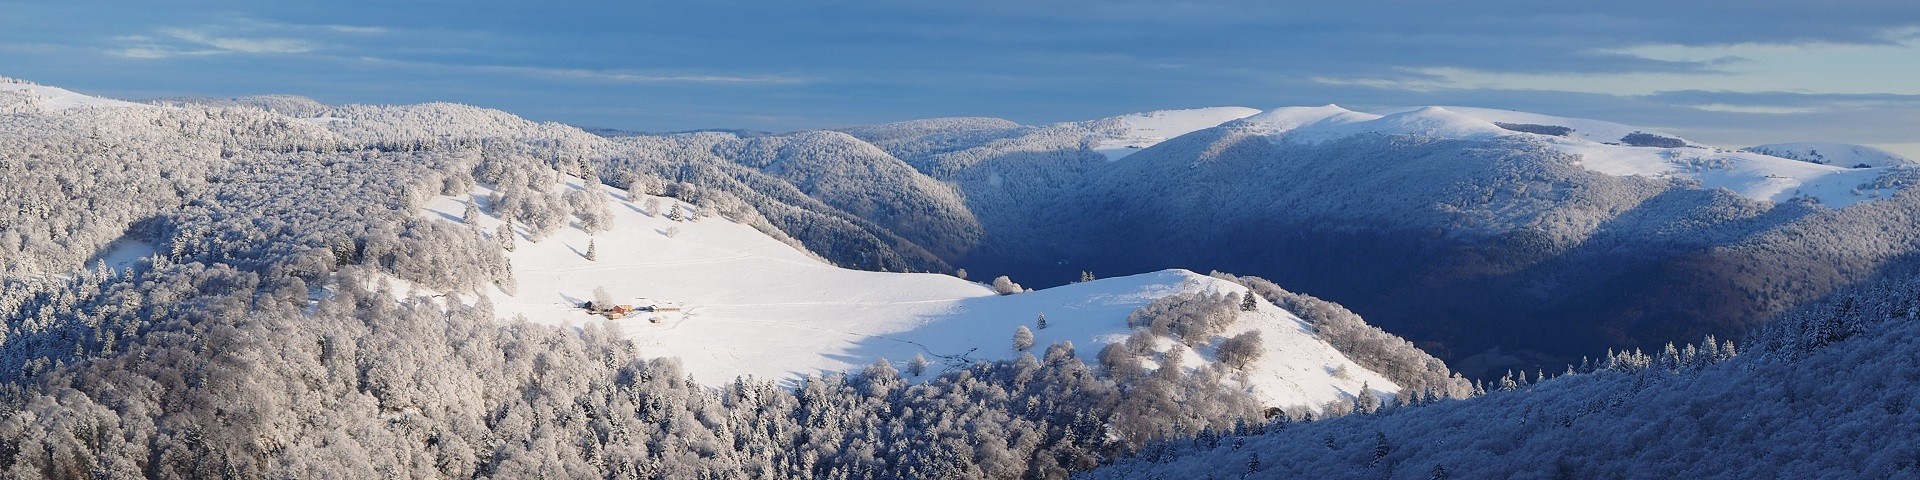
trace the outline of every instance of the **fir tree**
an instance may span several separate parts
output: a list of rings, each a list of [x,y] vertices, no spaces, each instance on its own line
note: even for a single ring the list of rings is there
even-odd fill
[[[474,202],[470,200],[465,203],[465,207],[462,216],[462,222],[469,224],[475,224],[480,214],[478,208]]]
[[[1387,456],[1391,453],[1392,447],[1389,441],[1383,432],[1376,432],[1375,437],[1375,444],[1372,452],[1373,456],[1372,465],[1378,465],[1384,461]]]
[[[515,250],[516,244],[511,221],[510,220],[497,227],[495,234],[495,239],[503,250],[511,252]]]
[[[1354,404],[1354,409],[1356,413],[1370,414],[1377,412],[1381,404],[1379,397],[1373,393],[1369,385],[1364,383],[1359,393],[1355,397]]]

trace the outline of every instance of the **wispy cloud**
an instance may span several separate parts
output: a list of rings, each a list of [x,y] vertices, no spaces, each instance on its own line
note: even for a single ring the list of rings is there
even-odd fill
[[[1813,107],[1791,107],[1760,105],[1743,105],[1720,103],[1694,105],[1690,107],[1701,110],[1716,112],[1779,115],[1803,114],[1823,112],[1825,109]]]
[[[803,83],[805,79],[798,77],[779,75],[755,75],[751,76],[698,74],[665,74],[615,70],[562,69],[529,67],[492,67],[498,69],[512,70],[544,75],[621,82],[644,83],[726,83],[749,84],[782,84]]]
[[[201,45],[225,52],[259,54],[289,54],[310,52],[319,48],[317,44],[303,40],[280,38],[217,37],[200,30],[180,28],[160,28],[160,33],[185,42]]]
[[[791,84],[810,83],[810,78],[787,75],[735,75],[714,73],[647,71],[626,69],[604,70],[503,65],[475,65],[401,60],[367,56],[359,58],[364,62],[389,65],[448,70],[502,73],[553,78],[585,80],[618,83],[682,83],[705,84]]]
[[[305,31],[309,34],[329,32],[359,35],[384,33],[382,28],[344,25],[300,26],[258,21],[243,18],[200,27],[164,27],[152,29],[152,34],[133,34],[113,36],[108,39],[114,45],[106,49],[108,53],[125,58],[144,59],[157,59],[235,54],[252,55],[283,55],[308,53],[323,49],[326,45],[316,40],[278,36],[252,35],[255,31],[268,30],[280,33]]]
[[[367,26],[345,25],[322,25],[318,27],[336,32],[369,35],[389,33],[389,29],[383,27]]]

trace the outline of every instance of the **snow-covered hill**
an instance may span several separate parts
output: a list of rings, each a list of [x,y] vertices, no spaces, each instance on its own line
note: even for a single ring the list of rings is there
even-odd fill
[[[497,312],[504,317],[523,316],[534,322],[571,325],[606,322],[633,341],[644,356],[680,357],[695,380],[717,385],[742,375],[782,379],[825,372],[854,370],[885,357],[904,371],[909,360],[920,354],[940,366],[964,366],[972,361],[1013,358],[1012,338],[1019,325],[1032,330],[1037,351],[1054,342],[1072,342],[1078,355],[1093,363],[1103,346],[1128,340],[1128,314],[1154,300],[1178,294],[1245,292],[1238,284],[1178,269],[1093,281],[1002,297],[985,286],[947,275],[857,271],[833,267],[751,228],[715,216],[677,222],[666,213],[692,209],[670,198],[644,197],[631,202],[620,190],[601,186],[614,202],[612,229],[592,235],[573,227],[536,242],[522,240],[509,255],[517,288],[515,293],[490,292]],[[1266,354],[1232,379],[1272,406],[1312,408],[1357,394],[1363,385],[1383,394],[1399,390],[1391,381],[1360,366],[1317,338],[1304,321],[1262,300],[1256,312],[1243,312],[1220,338],[1259,330]],[[650,313],[611,322],[578,307],[600,287],[620,303],[681,306],[681,312]],[[1154,347],[1161,357],[1174,351],[1188,370],[1216,365],[1218,341],[1191,350],[1163,337]],[[444,197],[429,204],[424,214],[454,222],[463,215],[467,198]],[[478,220],[483,231],[493,231],[499,223],[490,217]],[[485,189],[471,196],[484,206]],[[569,179],[567,188],[582,188],[578,180]],[[1047,328],[1036,328],[1039,316],[1045,317]]]
[[[1580,158],[1579,164],[1590,170],[1616,176],[1672,177],[1696,181],[1704,188],[1725,188],[1748,198],[1778,202],[1807,197],[1837,208],[1891,193],[1883,188],[1864,187],[1880,177],[1879,171],[1851,169],[1836,162],[1810,162],[1784,160],[1793,156],[1710,149],[1665,132],[1608,122],[1484,108],[1428,106],[1373,115],[1331,105],[1320,107],[1288,107],[1276,109],[1227,124],[1231,128],[1265,134],[1280,142],[1317,143],[1364,134],[1481,141],[1497,138],[1517,138],[1540,143]],[[1878,167],[1908,164],[1883,156],[1869,160],[1867,150],[1830,149],[1843,157]],[[1782,146],[1781,152],[1811,151],[1811,147]]]
[[[1741,151],[1827,165],[1856,168],[1874,168],[1916,164],[1912,160],[1884,150],[1863,145],[1819,142],[1795,142],[1761,145],[1744,148]]]
[[[1260,113],[1257,109],[1242,107],[1211,107],[1207,108],[1156,111],[1124,115],[1086,122],[1101,133],[1092,139],[1091,148],[1112,160],[1123,158],[1137,151],[1175,137]]]
[[[137,107],[142,105],[128,102],[85,95],[61,88],[21,82],[0,81],[0,92],[8,92],[33,96],[38,98],[44,108],[54,111],[85,107]]]

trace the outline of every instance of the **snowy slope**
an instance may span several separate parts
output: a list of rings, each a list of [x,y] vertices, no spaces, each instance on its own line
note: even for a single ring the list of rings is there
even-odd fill
[[[61,110],[85,107],[139,107],[143,105],[117,100],[95,97],[81,94],[57,87],[44,86],[27,83],[16,83],[0,82],[0,92],[17,92],[40,97],[44,103],[45,108],[52,110]]]
[[[1258,109],[1242,107],[1210,107],[1193,109],[1158,111],[1125,115],[1092,121],[1087,123],[1109,127],[1102,129],[1104,135],[1095,137],[1091,148],[1114,161],[1138,151],[1171,138],[1261,113]]]
[[[1595,172],[1618,176],[1640,175],[1695,180],[1704,188],[1724,188],[1747,198],[1777,202],[1809,197],[1836,209],[1891,193],[1866,186],[1886,172],[1879,169],[1852,169],[1837,165],[1824,165],[1756,153],[1703,148],[1676,136],[1654,130],[1601,121],[1559,117],[1511,111],[1464,107],[1422,107],[1395,111],[1382,115],[1356,112],[1333,105],[1318,107],[1290,107],[1274,109],[1223,126],[1269,136],[1275,141],[1313,144],[1365,134],[1402,135],[1436,139],[1481,140],[1504,138],[1535,142],[1578,157],[1580,165]],[[1629,135],[1646,134],[1681,146],[1663,147],[1627,145]],[[1877,167],[1908,163],[1884,159],[1873,161],[1861,160]],[[1553,134],[1554,126],[1571,129],[1563,134]]]
[[[1761,145],[1744,148],[1740,151],[1761,154],[1820,164],[1845,167],[1864,165],[1868,167],[1884,167],[1915,164],[1914,161],[1881,149],[1862,145],[1818,142],[1796,142]]]
[[[1681,138],[1677,135],[1653,129],[1597,120],[1563,117],[1516,111],[1471,107],[1447,106],[1443,108],[1451,112],[1490,122],[1514,125],[1541,125],[1566,127],[1572,129],[1568,136],[1597,143],[1621,143],[1627,135],[1635,133],[1644,133],[1671,138]]]
[[[603,286],[617,301],[682,306],[683,313],[649,314],[610,322],[646,355],[681,358],[694,379],[713,385],[744,375],[771,379],[859,368],[886,357],[904,371],[906,361],[919,354],[939,364],[957,366],[972,361],[1016,357],[1010,341],[1017,325],[1032,327],[1043,313],[1050,327],[1034,330],[1037,353],[1054,342],[1072,341],[1078,354],[1092,364],[1103,345],[1126,340],[1128,313],[1156,299],[1183,292],[1242,292],[1240,285],[1178,269],[1102,280],[1001,297],[984,286],[947,275],[873,272],[842,269],[821,262],[754,229],[719,218],[676,221],[643,212],[647,199],[630,203],[618,189],[600,187],[614,199],[612,230],[592,235],[570,227],[538,242],[520,241],[510,257],[518,294],[490,291],[498,315],[551,324],[576,325],[608,321],[573,307]],[[1399,390],[1392,382],[1359,366],[1314,336],[1301,319],[1263,302],[1258,312],[1244,313],[1225,335],[1260,329],[1268,352],[1249,369],[1244,386],[1270,405],[1315,407],[1356,394],[1364,384],[1383,394]],[[467,198],[444,197],[430,204],[423,214],[446,220],[459,218]],[[1182,366],[1192,369],[1211,362],[1213,347],[1185,350]],[[496,228],[499,221],[487,217],[478,222],[485,232]],[[591,239],[598,261],[583,258]],[[673,199],[659,198],[660,205],[674,205]],[[471,197],[485,201],[484,189]]]

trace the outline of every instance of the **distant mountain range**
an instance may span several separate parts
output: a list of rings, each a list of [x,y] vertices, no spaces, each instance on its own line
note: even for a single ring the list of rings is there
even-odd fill
[[[1649,346],[1708,333],[1732,334],[1837,287],[1875,277],[1920,245],[1902,221],[1913,204],[1904,190],[1917,173],[1896,157],[1870,160],[1827,147],[1835,156],[1883,166],[1863,168],[1703,146],[1667,132],[1600,121],[1466,107],[1426,107],[1373,114],[1329,106],[1283,108],[1262,112],[1232,107],[1149,113],[1041,126],[978,118],[921,120],[843,130],[893,157],[789,154],[791,161],[831,165],[904,164],[915,172],[866,180],[860,188],[893,194],[895,210],[918,204],[966,212],[975,220],[928,232],[925,224],[901,232],[950,264],[1043,285],[1064,282],[1083,270],[1129,272],[1182,267],[1256,273],[1341,302],[1453,361],[1479,365],[1483,375],[1511,367],[1569,362],[1609,347]],[[958,196],[898,195],[896,185],[926,185],[928,178],[955,187]],[[816,145],[846,145],[854,139],[788,133],[790,139],[816,138]]]

